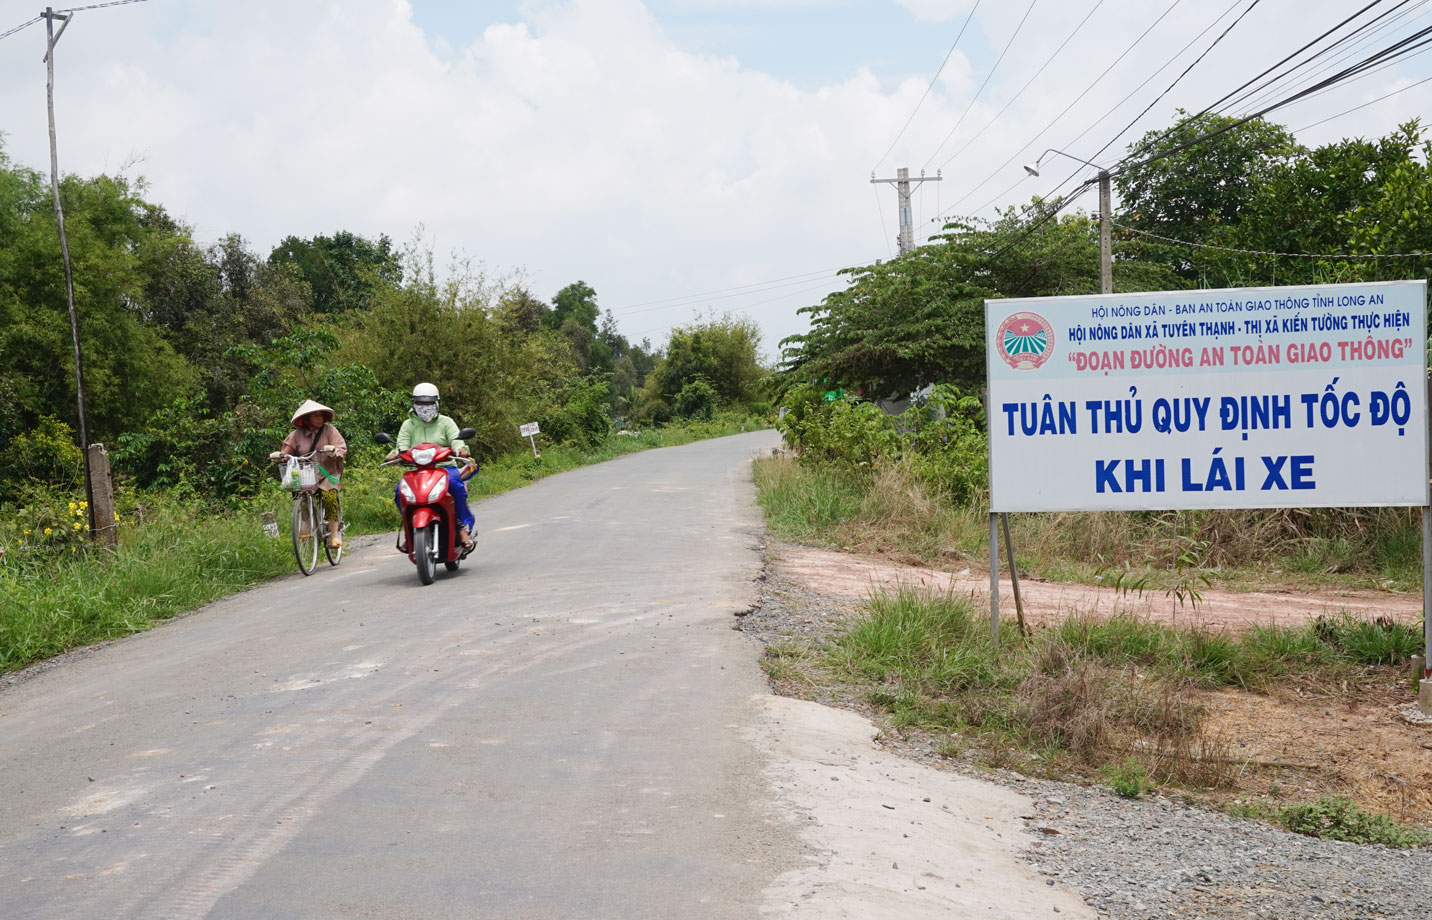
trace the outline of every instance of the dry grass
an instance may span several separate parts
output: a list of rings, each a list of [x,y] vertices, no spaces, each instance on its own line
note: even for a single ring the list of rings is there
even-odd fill
[[[1199,547],[1198,567],[1225,579],[1235,578],[1247,585],[1277,581],[1291,585],[1329,582],[1414,589],[1420,584],[1419,525],[1414,509],[1282,509],[1249,511],[1133,512],[1091,512],[1011,515],[1011,525],[1021,569],[1054,580],[1092,581],[1105,566],[1125,564],[1166,569],[1179,552],[1178,542]],[[757,460],[757,475],[772,528],[781,537],[888,556],[899,560],[941,564],[986,558],[988,536],[987,507],[950,504],[905,465],[890,461],[863,473],[837,472],[783,457]],[[778,483],[783,497],[767,500],[765,483]]]

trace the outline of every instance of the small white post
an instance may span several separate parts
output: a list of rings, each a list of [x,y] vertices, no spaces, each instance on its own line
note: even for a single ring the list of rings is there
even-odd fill
[[[535,445],[535,435],[540,433],[539,423],[533,422],[519,426],[519,432],[520,436],[527,437],[532,449],[534,459],[541,457]]]

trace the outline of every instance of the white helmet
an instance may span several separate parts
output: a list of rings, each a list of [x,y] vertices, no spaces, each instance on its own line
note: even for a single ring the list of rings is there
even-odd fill
[[[436,404],[439,399],[439,392],[437,387],[430,383],[424,382],[416,385],[412,391],[412,401],[416,404]]]

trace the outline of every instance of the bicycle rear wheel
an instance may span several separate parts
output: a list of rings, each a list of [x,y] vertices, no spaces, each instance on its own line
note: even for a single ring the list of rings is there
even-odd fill
[[[291,530],[294,550],[299,569],[306,576],[311,574],[316,567],[318,555],[318,526],[313,495],[305,492],[296,496],[293,503]]]
[[[338,565],[341,559],[343,548],[341,541],[344,531],[341,498],[339,504],[339,512],[337,521],[338,525],[338,531],[340,538],[340,545],[336,548],[330,545],[330,541],[327,537],[326,526],[323,538],[325,553],[330,564],[335,566]]]

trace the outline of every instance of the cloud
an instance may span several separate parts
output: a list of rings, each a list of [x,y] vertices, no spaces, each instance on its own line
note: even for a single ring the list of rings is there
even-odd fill
[[[915,198],[919,236],[934,228],[927,219],[958,201],[960,213],[986,202],[1015,204],[1058,180],[1024,180],[1020,166],[1046,147],[1064,145],[1130,93],[1131,101],[1068,150],[1088,158],[1183,68],[1191,54],[1156,78],[1150,76],[1217,13],[1179,8],[1046,136],[1037,136],[1160,13],[1137,0],[1107,0],[1096,19],[997,123],[993,117],[1088,10],[1058,6],[1033,19],[976,105],[969,101],[993,60],[986,47],[964,42],[888,157],[879,160],[911,115],[951,37],[923,45],[934,59],[892,75],[855,62],[844,76],[812,89],[747,66],[730,54],[695,53],[680,44],[639,0],[576,0],[530,4],[456,48],[417,27],[405,0],[248,0],[244,4],[136,5],[79,14],[58,49],[56,102],[62,168],[84,174],[115,168],[137,153],[153,199],[194,225],[202,241],[237,230],[263,252],[289,234],[304,236],[343,229],[404,240],[421,224],[442,255],[457,248],[498,270],[523,269],[535,295],[546,298],[571,281],[587,280],[629,336],[657,338],[700,306],[748,312],[766,330],[766,348],[806,325],[794,312],[839,285],[821,276],[760,287],[740,297],[686,297],[890,256],[895,229],[895,192],[869,183],[870,170],[944,168],[944,182],[924,185]],[[48,163],[39,37],[32,28],[0,45],[0,119],[9,156],[39,169]],[[1267,32],[1251,20],[1105,157],[1146,128],[1164,125],[1176,104],[1198,109],[1265,65]],[[1321,139],[1387,133],[1376,113],[1426,110],[1424,86],[1319,129]],[[1391,70],[1341,97],[1332,93],[1288,116],[1295,128],[1382,94],[1401,76]],[[1001,48],[1024,10],[997,5],[972,28]],[[1308,32],[1334,15],[1336,0],[1316,0],[1292,24]],[[931,155],[968,106],[959,130],[937,156]],[[1312,35],[1286,35],[1289,50]]]

